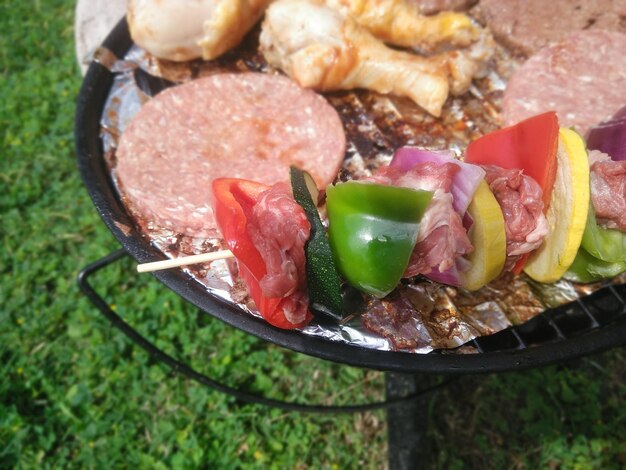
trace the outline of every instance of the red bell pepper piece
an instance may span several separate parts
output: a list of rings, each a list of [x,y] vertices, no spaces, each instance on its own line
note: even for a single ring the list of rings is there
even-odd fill
[[[260,282],[267,272],[265,262],[249,236],[247,230],[248,219],[260,194],[271,188],[266,185],[252,181],[232,178],[220,178],[213,181],[214,206],[215,216],[221,232],[228,246],[238,261],[239,275],[245,283],[251,296],[264,319],[274,326],[284,329],[292,329],[304,326],[313,318],[309,311],[305,320],[298,324],[293,324],[286,318],[283,307],[287,298],[265,297],[260,286]]]
[[[556,113],[551,111],[527,119],[515,125],[488,134],[470,143],[466,151],[464,160],[469,163],[485,165],[493,164],[508,169],[522,169],[525,174],[533,178],[542,187],[544,208],[544,214],[549,206],[552,189],[556,176],[559,127]],[[525,254],[517,263],[513,269],[514,273],[519,274],[529,256]]]

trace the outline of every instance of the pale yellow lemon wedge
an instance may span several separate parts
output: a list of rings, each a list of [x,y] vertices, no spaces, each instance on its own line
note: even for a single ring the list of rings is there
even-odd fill
[[[483,180],[478,187],[468,208],[469,213],[473,220],[473,224],[468,233],[471,242],[475,250],[467,258],[471,268],[460,273],[461,286],[469,290],[477,290],[501,274],[506,258],[506,237],[503,213],[496,199],[489,188],[488,184]]]
[[[588,158],[583,139],[574,131],[562,128],[559,132],[559,145],[557,153],[557,175],[551,195],[550,203],[546,215],[549,227],[549,232],[543,244],[530,257],[524,268],[524,272],[534,280],[545,283],[556,281],[562,277],[574,260],[579,248],[586,223],[590,195]]]

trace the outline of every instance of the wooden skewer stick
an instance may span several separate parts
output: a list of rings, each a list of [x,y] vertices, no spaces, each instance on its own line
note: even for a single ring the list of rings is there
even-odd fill
[[[181,257],[178,258],[140,264],[137,265],[137,271],[140,273],[161,270],[188,265],[230,258],[234,256],[230,250],[222,250],[213,252]]]

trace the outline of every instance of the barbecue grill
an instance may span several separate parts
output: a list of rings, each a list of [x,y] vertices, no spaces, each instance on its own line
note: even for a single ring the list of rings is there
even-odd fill
[[[207,314],[220,319],[229,325],[277,345],[320,358],[361,367],[406,374],[429,373],[447,375],[518,370],[560,362],[626,344],[626,285],[605,284],[601,289],[572,303],[546,311],[527,322],[492,335],[474,339],[470,344],[476,349],[474,354],[463,354],[448,350],[422,354],[375,350],[304,335],[297,331],[280,330],[224,301],[207,293],[206,288],[179,269],[154,273],[159,281]],[[290,409],[321,411],[339,411],[333,408],[288,404],[258,397],[219,384],[159,350],[112,311],[92,286],[88,279],[96,272],[126,255],[141,263],[162,258],[162,254],[138,232],[120,200],[106,165],[100,133],[101,117],[115,75],[102,63],[111,52],[115,57],[123,57],[132,44],[126,21],[122,20],[109,35],[87,72],[78,101],[75,131],[79,169],[88,192],[99,214],[123,248],[85,268],[79,275],[79,283],[83,291],[103,314],[132,340],[169,366],[202,383],[241,398]],[[434,388],[420,391],[404,386],[401,393],[412,392],[408,397],[394,397],[389,394],[386,402],[343,408],[347,412],[393,404]]]

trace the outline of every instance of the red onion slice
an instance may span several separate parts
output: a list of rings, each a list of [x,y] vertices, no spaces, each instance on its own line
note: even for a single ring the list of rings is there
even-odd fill
[[[598,150],[609,155],[613,161],[621,161],[626,160],[626,106],[618,111],[609,121],[603,122],[598,125],[591,128],[587,135],[587,146],[589,150]]]
[[[477,165],[462,162],[455,158],[451,151],[434,151],[411,147],[404,147],[397,149],[389,166],[408,172],[415,165],[426,162],[441,163],[452,163],[457,165],[460,169],[453,178],[451,192],[453,196],[453,209],[463,216],[464,226],[468,229],[472,223],[471,217],[467,213],[467,209],[478,186],[485,176],[485,171]],[[459,270],[463,270],[463,259],[457,259],[455,266],[443,272],[435,269],[425,276],[431,280],[439,283],[456,286],[460,286]]]
[[[405,171],[410,170],[414,165],[425,162],[444,163],[449,162],[458,165],[460,169],[453,178],[451,192],[453,196],[453,207],[460,214],[464,216],[478,186],[485,176],[484,170],[478,166],[460,161],[454,157],[453,153],[449,151],[436,151],[428,150],[412,147],[401,147],[395,153],[389,167],[395,167]]]
[[[460,279],[458,270],[456,266],[455,266],[443,272],[440,271],[436,268],[424,276],[431,280],[438,283],[454,286],[460,286]]]

